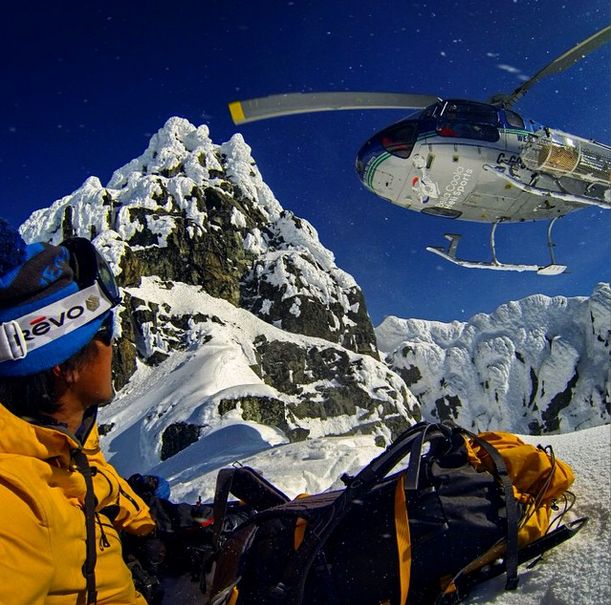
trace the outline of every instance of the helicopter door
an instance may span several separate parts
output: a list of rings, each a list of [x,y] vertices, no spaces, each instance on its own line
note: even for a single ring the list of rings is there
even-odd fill
[[[501,118],[505,121],[501,130],[503,147],[505,148],[505,152],[499,155],[497,159],[497,164],[509,166],[513,169],[520,168],[524,168],[519,155],[528,139],[529,132],[522,117],[515,112],[508,109],[502,111]]]
[[[488,104],[459,100],[449,100],[444,102],[440,113],[435,122],[437,157],[432,172],[438,183],[440,194],[434,205],[422,211],[447,216],[447,209],[469,220],[481,220],[481,207],[488,208],[489,204],[486,197],[489,193],[488,181],[498,188],[494,178],[482,172],[482,164],[494,163],[498,154],[504,150],[500,139],[498,111],[496,107]]]

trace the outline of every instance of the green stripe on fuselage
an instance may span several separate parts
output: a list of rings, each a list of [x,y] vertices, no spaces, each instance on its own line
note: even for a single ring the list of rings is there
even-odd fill
[[[367,168],[366,179],[367,187],[372,190],[373,190],[372,182],[375,172],[383,161],[384,161],[391,157],[391,153],[385,152],[380,156]]]
[[[417,141],[420,142],[424,140],[435,136],[440,136],[435,132],[437,131],[429,131],[421,133],[417,136]]]
[[[505,134],[526,135],[531,135],[534,134],[530,131],[522,129],[512,128],[500,128],[499,131],[505,133]]]

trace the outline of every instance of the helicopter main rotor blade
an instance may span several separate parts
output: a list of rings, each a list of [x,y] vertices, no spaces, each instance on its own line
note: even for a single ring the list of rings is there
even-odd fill
[[[611,40],[611,26],[607,26],[581,42],[558,57],[539,71],[533,76],[508,95],[497,95],[490,100],[491,103],[508,107],[519,99],[537,82],[546,77],[560,72],[570,67],[601,46]]]
[[[230,103],[229,107],[234,124],[240,124],[275,117],[288,115],[322,111],[357,109],[403,108],[423,108],[438,101],[437,96],[407,94],[403,93],[365,92],[325,92],[321,93],[295,93],[274,95]]]

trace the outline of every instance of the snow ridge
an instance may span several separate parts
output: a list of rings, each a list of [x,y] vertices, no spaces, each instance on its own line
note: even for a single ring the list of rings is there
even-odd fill
[[[502,305],[492,315],[478,314],[466,322],[439,323],[389,317],[376,329],[379,349],[387,353],[387,362],[400,373],[423,407],[423,414],[432,418],[449,418],[478,430],[501,426],[522,433],[563,432],[610,422],[611,392],[609,370],[611,315],[611,291],[608,284],[600,283],[590,297],[550,297],[536,295]]]

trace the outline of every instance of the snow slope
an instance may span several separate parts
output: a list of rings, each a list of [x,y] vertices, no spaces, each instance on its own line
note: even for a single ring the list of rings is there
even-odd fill
[[[114,402],[100,410],[100,422],[107,433],[102,441],[111,462],[126,476],[149,469],[160,462],[165,433],[180,423],[197,427],[199,443],[206,455],[206,468],[214,468],[204,437],[232,425],[257,417],[246,413],[249,400],[260,403],[258,432],[253,441],[248,439],[246,428],[235,427],[223,437],[231,441],[236,432],[242,431],[242,438],[236,441],[237,450],[232,459],[268,446],[288,442],[287,436],[298,430],[312,438],[356,432],[360,428],[372,435],[366,439],[373,444],[377,436],[387,443],[391,441],[393,419],[403,423],[412,416],[411,406],[417,405],[412,395],[406,392],[407,402],[399,395],[405,389],[400,378],[372,357],[352,352],[337,345],[333,349],[322,339],[284,332],[246,311],[185,284],[173,283],[171,287],[155,278],[145,277],[139,287],[127,288],[126,292],[135,300],[144,300],[166,310],[167,316],[189,318],[183,334],[183,345],[154,368],[140,362],[135,373]],[[265,382],[253,369],[257,367],[257,350],[254,343],[263,338],[268,341],[296,345],[311,352],[343,356],[351,369],[349,374],[326,377],[311,376],[294,394],[282,393]],[[338,385],[356,381],[371,409],[360,408],[357,401],[352,412],[325,410],[318,416],[308,416],[301,411],[304,398],[311,397],[314,404],[319,395]],[[177,468],[184,464],[181,451],[165,462]],[[332,367],[332,358],[323,365]]]

